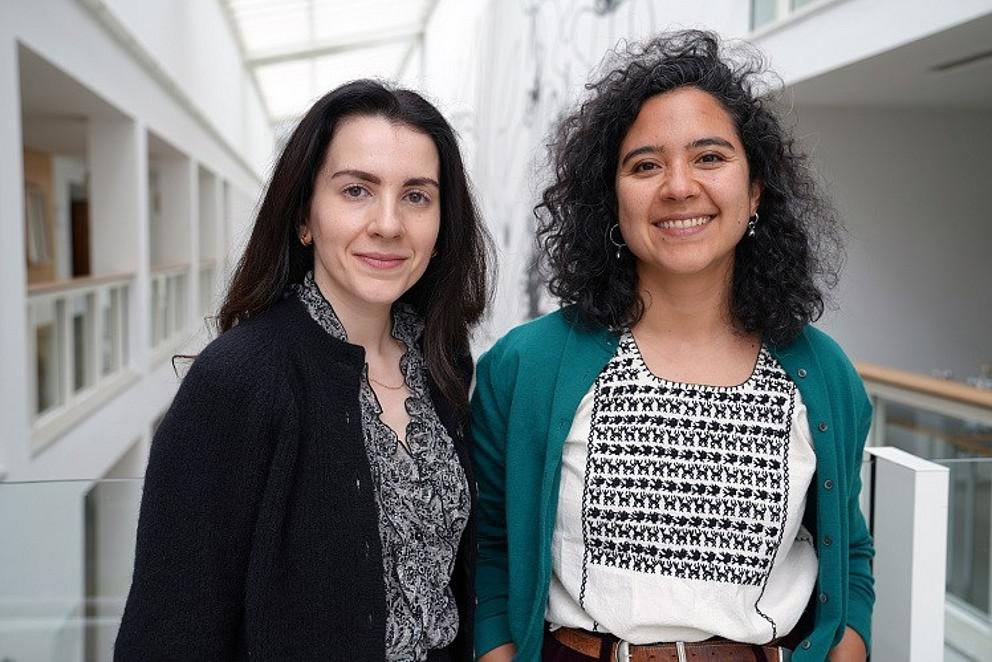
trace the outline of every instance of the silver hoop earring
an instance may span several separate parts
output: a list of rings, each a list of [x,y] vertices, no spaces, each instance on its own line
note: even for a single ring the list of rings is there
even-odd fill
[[[759,219],[759,215],[756,211],[753,217],[749,218],[747,225],[747,236],[751,237],[755,236],[757,223]]]
[[[613,235],[614,230],[619,230],[619,225],[615,223],[607,230],[607,237],[616,249],[616,258],[617,260],[621,259],[622,253],[622,249],[627,247],[623,241],[621,232],[621,238],[618,242]]]

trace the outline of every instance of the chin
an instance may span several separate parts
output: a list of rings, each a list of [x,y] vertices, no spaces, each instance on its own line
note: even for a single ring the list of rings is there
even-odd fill
[[[400,287],[393,283],[388,283],[378,282],[376,283],[371,283],[366,287],[360,289],[355,293],[359,299],[370,305],[377,306],[385,305],[390,306],[398,300],[410,288]]]

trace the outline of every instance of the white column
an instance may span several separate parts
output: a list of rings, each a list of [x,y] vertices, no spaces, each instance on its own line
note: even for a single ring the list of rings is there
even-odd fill
[[[222,283],[228,284],[234,268],[230,247],[231,237],[232,198],[233,192],[230,182],[225,180],[221,184],[221,214],[218,220],[217,237],[217,253]]]
[[[877,596],[872,623],[873,640],[871,654],[873,662],[926,662],[943,659],[946,550],[949,470],[944,467],[892,447],[880,447],[867,450],[875,459],[872,515],[871,519],[876,553],[873,568]]]
[[[128,351],[131,368],[144,373],[148,368],[149,264],[147,170],[147,139],[142,123],[124,119],[91,118],[88,125],[87,157],[90,180],[90,218],[92,270],[95,275],[126,272],[135,274],[134,284],[128,299]]]
[[[219,180],[215,174],[201,167],[199,174],[199,214],[198,218],[199,252],[201,262],[206,259],[212,260],[211,279],[200,283],[201,296],[209,305],[208,310],[200,312],[200,317],[215,315],[219,279],[223,271],[223,264],[219,248],[222,235],[218,228],[222,214],[222,204]]]
[[[126,119],[107,119],[95,117],[88,121],[87,150],[90,184],[90,210],[92,269],[94,275],[136,271],[143,260],[137,251],[139,231],[143,221],[140,198],[146,185],[144,173],[138,169],[143,159],[138,147],[145,142],[136,122]]]
[[[191,258],[190,249],[191,221],[195,212],[195,171],[192,160],[184,156],[176,155],[163,158],[159,161],[159,182],[161,194],[161,225],[152,233],[152,239],[157,243],[154,249],[162,264],[170,265],[189,262]]]
[[[26,271],[23,196],[23,169],[19,75],[16,41],[3,16],[7,10],[0,8],[0,162],[3,166],[0,170],[0,229],[0,281],[6,294],[0,298],[0,387],[0,419],[3,423],[3,432],[0,436],[0,480],[15,477],[18,468],[29,461],[30,417],[30,399],[27,387],[29,366],[34,367],[34,357],[28,355],[26,300]]]
[[[199,292],[201,285],[199,279],[201,256],[199,225],[202,221],[200,216],[199,193],[200,178],[198,165],[190,159],[184,159],[188,166],[187,171],[189,198],[188,196],[187,231],[185,250],[190,267],[188,280],[187,305],[187,313],[188,327],[197,333],[201,327],[201,317],[199,309]]]

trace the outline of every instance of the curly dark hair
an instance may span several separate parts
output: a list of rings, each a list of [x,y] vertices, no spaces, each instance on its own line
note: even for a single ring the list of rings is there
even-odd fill
[[[825,290],[835,286],[843,256],[840,227],[833,206],[818,192],[804,155],[772,109],[764,59],[752,46],[741,44],[727,45],[711,32],[690,30],[664,34],[642,45],[632,45],[607,57],[600,80],[586,85],[589,94],[577,110],[562,119],[549,147],[554,167],[554,182],[545,190],[535,211],[538,221],[537,236],[551,293],[564,304],[575,304],[583,319],[614,328],[635,325],[644,314],[633,256],[625,250],[618,261],[608,231],[618,220],[615,180],[620,144],[648,98],[682,87],[693,87],[711,94],[730,114],[745,150],[751,180],[763,184],[756,234],[739,242],[735,252],[730,308],[735,327],[746,333],[759,332],[770,344],[788,345],[806,324],[819,318],[824,309]]]

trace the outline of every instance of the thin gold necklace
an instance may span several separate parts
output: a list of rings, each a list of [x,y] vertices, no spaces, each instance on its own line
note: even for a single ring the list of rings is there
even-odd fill
[[[404,387],[404,383],[394,386],[384,383],[372,377],[370,373],[368,375],[369,380],[372,382],[390,390],[398,390]]]

